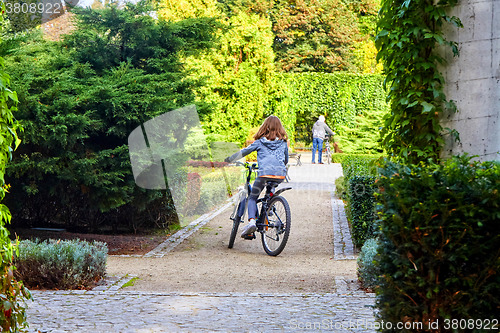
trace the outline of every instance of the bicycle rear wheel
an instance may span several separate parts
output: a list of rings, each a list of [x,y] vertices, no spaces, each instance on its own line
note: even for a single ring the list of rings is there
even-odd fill
[[[265,213],[267,218],[264,222],[264,229],[261,233],[263,246],[266,253],[271,256],[277,256],[282,252],[286,245],[290,232],[291,218],[291,214],[289,205],[285,198],[280,196],[276,196],[271,199],[267,210]]]

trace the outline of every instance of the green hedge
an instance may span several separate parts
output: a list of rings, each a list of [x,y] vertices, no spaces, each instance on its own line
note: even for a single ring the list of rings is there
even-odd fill
[[[367,159],[373,160],[372,159],[381,157],[383,155],[379,154],[361,154],[341,153],[334,153],[336,154],[332,154],[332,163],[350,164],[351,159],[352,160]]]
[[[379,132],[382,125],[382,118],[388,111],[388,107],[385,101],[385,92],[382,86],[383,80],[382,75],[341,73],[296,73],[284,75],[284,83],[288,88],[289,95],[288,112],[296,115],[296,141],[311,142],[311,133],[312,127],[319,115],[325,115],[327,124],[336,132],[335,141],[339,142],[340,148],[345,152],[352,153],[356,152],[377,153],[383,152],[379,145],[380,138]]]
[[[16,277],[23,281],[28,288],[41,289],[90,289],[98,281],[106,275],[107,245],[101,242],[89,242],[78,240],[51,240],[40,242],[38,241],[24,240],[19,243],[19,254],[15,259],[15,263],[17,270],[15,271]]]
[[[363,287],[368,289],[375,290],[380,284],[380,269],[377,263],[378,257],[377,258],[378,249],[380,245],[377,238],[371,238],[366,240],[360,252],[359,256],[357,260],[358,268],[358,277]]]
[[[375,188],[374,184],[375,184],[376,177],[372,176],[354,176],[349,180],[348,197],[349,202],[348,203],[349,209],[348,217],[351,223],[351,232],[354,245],[360,248],[368,238],[373,238],[376,232],[376,225],[375,200],[374,196]]]
[[[372,238],[376,230],[375,222],[376,218],[375,211],[375,203],[373,195],[375,190],[374,185],[377,173],[375,163],[380,155],[360,154],[361,155],[347,154],[334,154],[334,159],[341,162],[344,176],[342,183],[339,187],[344,189],[344,193],[339,193],[346,203],[345,207],[348,220],[350,223],[352,236],[354,245],[360,248],[364,243],[366,239]]]
[[[500,309],[500,162],[472,162],[469,157],[454,157],[441,165],[405,166],[387,163],[381,171],[381,177],[377,184],[380,189],[376,195],[379,207],[379,221],[381,226],[380,269],[384,278],[377,298],[378,318],[387,322],[434,322],[438,320],[442,325],[438,331],[443,333],[445,320],[498,319]],[[476,326],[475,332],[483,331]]]
[[[355,176],[375,176],[377,173],[377,169],[375,163],[376,160],[379,159],[380,155],[360,154],[346,154],[342,159],[341,163],[346,184]]]

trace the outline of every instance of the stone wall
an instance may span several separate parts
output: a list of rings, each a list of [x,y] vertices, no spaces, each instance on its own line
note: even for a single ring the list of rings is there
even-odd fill
[[[453,128],[459,132],[461,141],[457,143],[447,137],[444,156],[467,153],[474,155],[479,155],[479,160],[500,160],[500,13],[500,0],[460,0],[458,6],[453,9],[452,15],[460,18],[465,27],[459,28],[448,26],[445,32],[448,40],[459,42],[460,57],[453,57],[451,50],[446,50],[445,54],[448,62],[442,69],[446,84],[445,91],[447,98],[456,102],[459,113],[445,113],[442,122],[443,127]]]

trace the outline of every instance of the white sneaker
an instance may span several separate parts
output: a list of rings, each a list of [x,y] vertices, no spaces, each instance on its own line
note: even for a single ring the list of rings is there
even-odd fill
[[[243,238],[246,236],[250,235],[255,232],[257,228],[256,229],[255,219],[251,219],[250,218],[249,223],[243,230],[241,234],[242,239]]]

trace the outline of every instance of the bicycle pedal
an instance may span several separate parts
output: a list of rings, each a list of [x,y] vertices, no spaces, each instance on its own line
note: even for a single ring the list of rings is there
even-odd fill
[[[247,240],[252,240],[256,238],[255,233],[251,233],[253,234],[245,235],[243,238]]]

